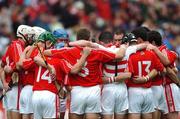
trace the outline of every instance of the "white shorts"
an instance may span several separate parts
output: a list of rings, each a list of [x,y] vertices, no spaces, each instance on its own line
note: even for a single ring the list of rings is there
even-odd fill
[[[129,113],[150,113],[155,111],[154,108],[155,108],[154,103],[153,99],[154,101],[153,94],[151,88],[147,88],[135,87],[131,87],[128,89],[129,97]]]
[[[7,92],[3,99],[3,106],[7,111],[11,111],[18,112],[19,110],[19,104],[20,90],[21,90],[20,86],[13,86],[12,89]]]
[[[165,111],[166,105],[165,107],[166,103],[165,100],[164,89],[162,85],[158,86],[153,86],[151,87],[153,92],[154,99],[155,109],[161,110],[163,113]]]
[[[125,83],[121,83],[119,84],[110,84],[104,85],[102,92],[102,100],[101,98],[102,104],[102,114],[115,114],[113,113],[120,114],[125,114],[125,112],[128,108],[128,95],[127,88]]]
[[[80,114],[89,113],[100,113],[101,111],[101,89],[99,85],[94,86],[90,87],[86,87],[76,86],[72,87],[71,94],[70,111],[70,113]]]
[[[20,103],[19,101],[20,109],[20,113],[23,114],[29,114],[33,113],[32,101],[32,97],[33,91],[32,90],[33,86],[31,85],[26,85],[26,87],[25,85],[21,91],[20,96]]]
[[[50,118],[57,118],[59,115],[60,110],[59,109],[59,98],[56,94],[49,91],[34,91],[33,93],[32,100],[34,115],[34,119]]]
[[[180,109],[180,90],[178,86],[176,84],[172,83],[169,85],[165,85],[164,92],[165,92],[165,96],[166,100],[165,99],[166,103],[166,108],[165,113],[173,112],[178,111],[179,113]]]

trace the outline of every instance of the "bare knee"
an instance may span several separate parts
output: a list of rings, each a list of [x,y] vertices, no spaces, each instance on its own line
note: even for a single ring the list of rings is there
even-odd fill
[[[114,119],[127,119],[127,114],[115,114]]]
[[[113,118],[113,114],[109,114],[111,115],[102,115],[102,119],[112,119]]]
[[[21,119],[21,114],[18,112],[11,111],[11,117],[13,117],[13,119]]]
[[[85,115],[79,115],[74,113],[70,113],[69,118],[72,119],[83,119],[83,116]]]
[[[86,119],[99,119],[100,115],[99,113],[88,113],[84,116],[86,116]]]
[[[146,113],[142,114],[142,119],[153,119],[153,117],[152,113]]]
[[[128,119],[141,119],[141,114],[140,114],[130,113],[132,114],[128,114]]]
[[[170,113],[167,114],[167,119],[178,119],[178,112],[172,112]]]

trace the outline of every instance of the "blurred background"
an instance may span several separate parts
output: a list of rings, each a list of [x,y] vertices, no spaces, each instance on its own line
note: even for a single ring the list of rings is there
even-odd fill
[[[151,29],[157,30],[161,33],[163,37],[163,41],[169,49],[173,50],[180,54],[180,0],[0,0],[0,57],[3,55],[8,45],[15,37],[16,30],[18,26],[22,24],[26,24],[32,26],[38,26],[42,27],[47,30],[51,31],[57,28],[65,28],[70,35],[70,40],[73,41],[75,40],[75,35],[78,29],[82,27],[85,27],[91,30],[92,34],[92,39],[96,39],[99,33],[104,30],[108,30],[113,32],[119,30],[122,32],[128,32],[137,27],[142,25],[147,26]],[[6,119],[4,113],[2,110],[2,106],[0,102],[0,118]],[[177,62],[178,69],[180,69],[180,56]],[[180,71],[179,76],[180,78]]]
[[[51,31],[57,28],[65,28],[69,32],[71,41],[74,41],[76,32],[80,27],[85,27],[91,30],[92,34],[92,38],[96,38],[101,30],[109,30],[113,32],[120,29],[122,31],[128,32],[138,26],[142,25],[147,26],[151,29],[157,30],[161,33],[163,37],[163,41],[169,49],[173,50],[180,54],[180,0],[0,0],[0,57],[4,54],[6,47],[15,37],[17,27],[21,24],[26,24],[32,26],[36,25],[44,28],[47,30]],[[179,70],[180,68],[180,60],[177,62]]]

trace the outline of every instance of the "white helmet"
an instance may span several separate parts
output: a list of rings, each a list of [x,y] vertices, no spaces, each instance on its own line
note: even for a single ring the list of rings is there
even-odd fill
[[[40,34],[46,31],[46,30],[40,27],[36,26],[35,26],[33,27],[32,27],[35,32],[35,34],[34,39],[37,40]]]
[[[32,41],[32,39],[35,33],[32,27],[27,25],[20,25],[17,29],[17,34],[16,32],[17,37],[19,37],[23,40],[27,42],[29,45]]]

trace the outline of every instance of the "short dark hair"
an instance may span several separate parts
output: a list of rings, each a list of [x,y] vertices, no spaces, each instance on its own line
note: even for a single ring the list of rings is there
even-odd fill
[[[147,41],[147,34],[150,30],[148,28],[144,27],[139,27],[135,29],[131,32],[137,37],[135,38],[140,38],[144,41]]]
[[[148,41],[151,43],[154,41],[157,46],[161,46],[162,44],[162,38],[161,34],[157,31],[151,31],[149,32],[148,33]]]
[[[148,28],[144,26],[141,27],[146,30],[148,32],[152,31]]]
[[[125,34],[125,31],[122,29],[118,29],[114,31],[114,34],[118,35]]]
[[[85,28],[81,29],[77,32],[77,40],[82,40],[80,39],[85,40],[90,40],[90,36],[91,34],[89,30]]]
[[[99,37],[99,41],[101,41],[106,44],[112,42],[113,40],[113,34],[111,32],[107,31],[104,31],[100,33]]]

